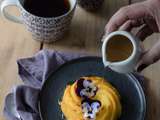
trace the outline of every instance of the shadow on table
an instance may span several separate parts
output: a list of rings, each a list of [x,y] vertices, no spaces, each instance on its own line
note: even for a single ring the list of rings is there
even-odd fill
[[[159,119],[158,110],[160,106],[158,105],[160,105],[160,101],[159,96],[156,95],[155,91],[151,87],[150,83],[153,81],[145,77],[144,84],[144,90],[146,97],[147,104],[147,108],[146,119],[144,120],[157,120]]]
[[[88,11],[89,13],[96,16],[102,18],[107,20],[105,21],[109,20],[112,15],[122,7],[128,5],[129,4],[128,0],[104,0],[104,1],[103,5],[99,8],[99,10],[91,12]]]

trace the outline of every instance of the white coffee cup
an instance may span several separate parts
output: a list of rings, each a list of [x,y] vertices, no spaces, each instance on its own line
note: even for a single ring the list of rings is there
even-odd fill
[[[105,67],[109,67],[110,68],[114,71],[121,73],[129,73],[134,71],[136,64],[137,64],[142,52],[141,46],[140,44],[140,40],[136,37],[131,34],[131,33],[124,31],[117,31],[113,32],[108,35],[107,35],[103,38],[102,53],[103,62]],[[112,62],[108,60],[106,51],[108,43],[114,36],[123,36],[127,38],[131,42],[133,46],[132,45],[133,49],[132,52],[129,57],[124,60],[120,61]],[[118,43],[118,40],[117,41]]]

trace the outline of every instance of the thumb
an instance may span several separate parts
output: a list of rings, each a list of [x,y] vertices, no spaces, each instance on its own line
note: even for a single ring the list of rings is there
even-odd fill
[[[143,54],[139,62],[140,63],[138,63],[136,68],[138,72],[140,72],[147,67],[152,64],[156,62],[160,59],[160,41],[157,42],[159,43],[157,43],[149,50]]]

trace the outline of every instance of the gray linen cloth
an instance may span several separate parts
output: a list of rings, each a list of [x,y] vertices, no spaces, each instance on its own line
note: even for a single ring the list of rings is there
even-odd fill
[[[40,118],[38,108],[38,99],[40,90],[43,84],[49,75],[54,71],[61,65],[70,60],[81,57],[85,56],[87,56],[83,54],[71,53],[64,53],[56,51],[42,50],[34,56],[30,58],[26,58],[18,60],[17,62],[19,75],[22,80],[24,83],[24,85],[20,85],[16,87],[15,88],[12,93],[8,94],[6,97],[5,101],[4,114],[8,120],[40,120]]]
[[[43,84],[50,74],[58,68],[58,67],[66,62],[76,58],[87,56],[88,55],[73,53],[64,53],[56,51],[42,50],[34,56],[30,58],[21,59],[17,61],[18,65],[18,70],[20,78],[24,81],[24,85],[20,85],[16,87],[15,88],[12,93],[8,94],[6,97],[5,101],[4,114],[8,120],[40,120],[40,117],[38,109],[38,103],[39,93],[41,88]],[[141,77],[140,81],[142,82],[143,77]],[[140,76],[135,75],[138,77]]]

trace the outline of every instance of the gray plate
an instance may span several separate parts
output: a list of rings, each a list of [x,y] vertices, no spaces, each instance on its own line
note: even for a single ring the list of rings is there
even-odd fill
[[[106,78],[119,92],[121,96],[122,112],[122,114],[119,120],[144,120],[146,109],[146,103],[144,93],[141,86],[136,78],[131,74],[126,75],[122,74],[117,74],[119,73],[114,72],[107,68],[105,69],[102,62],[102,59],[97,57],[83,57],[85,58],[80,58],[66,63],[63,65],[51,75],[45,83],[42,89],[40,96],[40,104],[39,104],[41,116],[43,120],[62,120],[62,114],[58,102],[61,98],[65,89],[66,85],[82,76],[89,76],[94,75]]]

